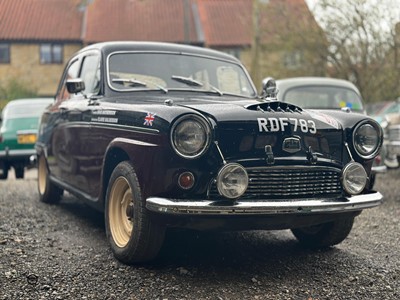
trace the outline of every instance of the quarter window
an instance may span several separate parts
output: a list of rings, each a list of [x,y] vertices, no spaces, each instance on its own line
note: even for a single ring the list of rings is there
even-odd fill
[[[74,79],[78,78],[78,73],[80,65],[78,58],[77,60],[73,61],[67,69],[64,74],[64,78],[63,79],[62,84],[60,87],[60,92],[57,94],[56,99],[59,103],[65,100],[69,99],[74,96],[70,94],[69,93],[66,87],[66,81],[69,79]]]
[[[41,64],[62,64],[63,62],[63,48],[61,44],[41,44],[40,47],[40,60]]]
[[[0,43],[0,64],[6,64],[10,63],[10,45],[6,43]]]
[[[100,57],[97,55],[87,55],[83,60],[80,77],[84,81],[85,85],[85,90],[82,92],[86,95],[91,94],[98,94],[100,89]]]

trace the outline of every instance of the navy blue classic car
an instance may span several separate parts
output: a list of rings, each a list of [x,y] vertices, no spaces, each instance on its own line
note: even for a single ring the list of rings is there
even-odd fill
[[[228,55],[208,49],[164,43],[112,42],[91,45],[81,50],[68,62],[60,83],[54,102],[42,116],[36,148],[38,157],[38,188],[41,201],[48,203],[59,202],[64,189],[104,212],[107,238],[116,257],[126,263],[141,263],[155,258],[163,242],[166,228],[170,227],[202,230],[291,229],[300,243],[312,247],[328,247],[339,243],[345,239],[351,230],[354,219],[364,209],[374,207],[382,202],[382,194],[370,189],[368,184],[372,163],[382,144],[382,130],[374,120],[362,114],[350,114],[335,110],[330,111],[306,110],[290,103],[281,102],[276,99],[276,87],[272,79],[264,81],[263,95],[259,96],[247,72],[238,60]]]

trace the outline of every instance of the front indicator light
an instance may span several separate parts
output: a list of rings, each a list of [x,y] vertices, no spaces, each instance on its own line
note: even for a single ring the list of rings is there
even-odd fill
[[[239,164],[234,163],[230,163],[223,166],[219,172],[217,178],[217,187],[219,194],[225,197],[230,199],[234,199],[238,198],[244,194],[247,189],[248,185],[248,175],[244,167]]]
[[[367,174],[364,168],[361,164],[355,162],[351,162],[345,166],[342,173],[342,183],[343,187],[348,194],[353,195],[360,194],[364,189],[366,185],[367,181]]]
[[[185,172],[181,174],[180,175],[178,179],[178,183],[181,188],[185,190],[191,189],[193,186],[195,182],[195,180],[194,175],[190,172]]]

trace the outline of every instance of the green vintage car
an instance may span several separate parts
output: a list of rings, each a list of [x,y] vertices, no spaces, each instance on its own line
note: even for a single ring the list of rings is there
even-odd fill
[[[36,155],[34,147],[36,142],[39,119],[46,107],[54,100],[50,98],[39,98],[37,99],[22,99],[10,101],[3,109],[0,116],[0,179],[7,179],[10,168],[14,168],[16,178],[24,178],[25,167],[30,166],[31,162],[30,158]]]

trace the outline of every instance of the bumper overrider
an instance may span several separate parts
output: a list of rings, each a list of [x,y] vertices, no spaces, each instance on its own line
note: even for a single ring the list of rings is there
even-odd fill
[[[241,200],[231,201],[194,200],[194,201],[178,199],[169,199],[157,197],[151,197],[146,199],[146,208],[151,211],[156,213],[174,215],[232,215],[265,215],[288,214],[310,214],[339,213],[355,211],[360,211],[367,208],[371,208],[380,205],[384,197],[378,192],[371,192],[373,193],[364,194],[336,199],[328,199],[296,200],[276,202],[270,200],[252,201]]]

